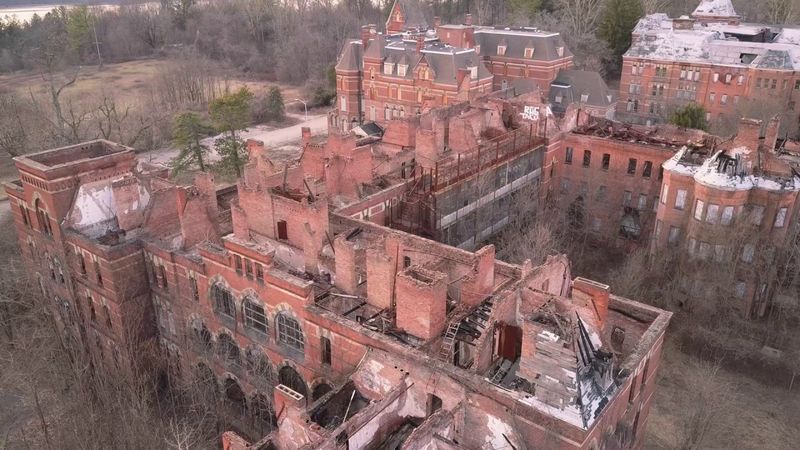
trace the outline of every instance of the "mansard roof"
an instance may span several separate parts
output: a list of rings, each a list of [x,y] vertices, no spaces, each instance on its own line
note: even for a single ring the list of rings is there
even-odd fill
[[[543,31],[533,28],[503,28],[481,27],[475,29],[475,43],[480,46],[480,55],[486,57],[502,56],[510,58],[525,58],[525,49],[530,48],[534,49],[532,57],[526,59],[534,61],[550,61],[573,56],[565,44],[560,34],[556,33]],[[506,47],[504,55],[498,55],[497,48],[500,44]]]

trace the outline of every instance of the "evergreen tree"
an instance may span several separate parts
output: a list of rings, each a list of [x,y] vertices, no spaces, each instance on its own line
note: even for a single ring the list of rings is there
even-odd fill
[[[672,112],[669,117],[669,123],[682,127],[708,131],[708,124],[706,120],[706,112],[702,106],[693,103]]]
[[[232,139],[226,136],[215,140],[215,148],[220,156],[220,160],[215,166],[215,170],[219,173],[225,175],[234,175],[239,179],[242,174],[242,170],[247,161],[248,156],[245,143],[240,139]]]
[[[609,72],[617,73],[620,71],[622,60],[622,55],[627,51],[631,44],[631,38],[632,32],[638,21],[643,15],[643,9],[640,0],[607,0],[603,18],[598,29],[598,37],[606,41],[612,52],[611,58],[609,61]]]
[[[216,141],[215,145],[221,159],[217,167],[223,173],[235,173],[236,177],[241,177],[241,171],[246,161],[246,153],[244,149],[244,144],[238,136],[237,131],[245,128],[250,121],[250,105],[253,95],[246,87],[242,87],[239,91],[227,94],[212,101],[209,106],[210,115],[218,130],[225,135]]]
[[[174,173],[182,172],[190,169],[196,166],[202,171],[206,171],[207,167],[205,161],[209,148],[200,142],[201,138],[213,132],[213,128],[204,122],[198,114],[190,112],[178,114],[175,119],[173,142],[174,145],[180,148],[180,154],[170,163]]]
[[[277,86],[274,86],[269,89],[266,105],[267,118],[273,121],[280,122],[285,119],[285,114],[284,103],[281,91]]]

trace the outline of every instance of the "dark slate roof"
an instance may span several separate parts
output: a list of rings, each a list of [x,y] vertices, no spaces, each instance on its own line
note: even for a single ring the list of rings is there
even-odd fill
[[[352,40],[345,43],[340,57],[335,68],[337,70],[360,71],[362,67],[362,42],[358,40]]]
[[[364,53],[364,58],[383,59],[384,55],[384,49],[386,45],[386,39],[385,35],[381,34],[377,34],[375,39],[370,40]]]
[[[498,56],[496,48],[500,45],[506,45],[505,56],[511,58],[525,58],[525,48],[534,48],[534,53],[531,61],[550,61],[571,56],[572,54],[565,44],[560,34],[541,31],[531,28],[500,28],[478,27],[475,32],[475,41],[480,47],[481,56],[488,57]],[[558,48],[563,48],[563,56],[559,56]]]
[[[478,79],[484,79],[492,76],[481,59],[473,49],[464,49],[454,47],[437,42],[430,42],[426,43],[421,53],[417,52],[417,43],[395,39],[384,48],[385,62],[396,64],[406,64],[408,67],[404,78],[409,79],[413,78],[414,71],[423,59],[433,71],[434,81],[438,83],[454,86],[457,84],[457,77],[458,69],[466,69],[472,67],[478,67]],[[399,77],[397,66],[394,66],[394,75]]]
[[[418,28],[424,30],[429,28],[428,22],[423,11],[419,1],[417,0],[395,0],[402,12],[405,19],[405,28]]]
[[[566,110],[566,105],[579,102],[585,105],[600,107],[606,107],[611,106],[614,102],[614,97],[612,91],[608,87],[598,72],[587,71],[568,69],[560,69],[556,79],[551,83],[548,97],[549,101],[552,105],[553,110],[557,111],[562,108]],[[562,102],[559,104],[554,101],[558,95],[562,95]],[[582,95],[588,95],[588,98],[583,102]]]

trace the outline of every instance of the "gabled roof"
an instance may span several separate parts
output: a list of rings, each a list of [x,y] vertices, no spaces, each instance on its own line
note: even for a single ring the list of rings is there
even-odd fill
[[[422,8],[418,0],[395,0],[395,6],[400,8],[404,18],[404,28],[408,29],[411,28],[416,28],[424,30],[428,29],[429,26],[424,13],[423,14]],[[391,11],[393,12],[395,8],[393,7]],[[391,21],[391,16],[388,20]]]

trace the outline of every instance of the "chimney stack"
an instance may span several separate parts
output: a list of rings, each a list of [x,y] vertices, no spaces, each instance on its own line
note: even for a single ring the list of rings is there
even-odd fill
[[[421,53],[424,47],[425,42],[425,38],[424,35],[419,35],[417,38],[417,44],[416,49],[417,53]]]
[[[302,127],[301,130],[302,139],[302,143],[304,147],[308,145],[311,141],[311,131],[310,127]]]
[[[437,28],[441,26],[441,18],[437,16],[435,17],[434,18],[434,27]]]
[[[371,26],[369,25],[363,25],[361,28],[361,34],[362,48],[365,49],[367,48],[371,35]]]
[[[465,17],[465,25],[470,26],[474,25],[473,24],[473,17],[471,13],[467,13]]]

